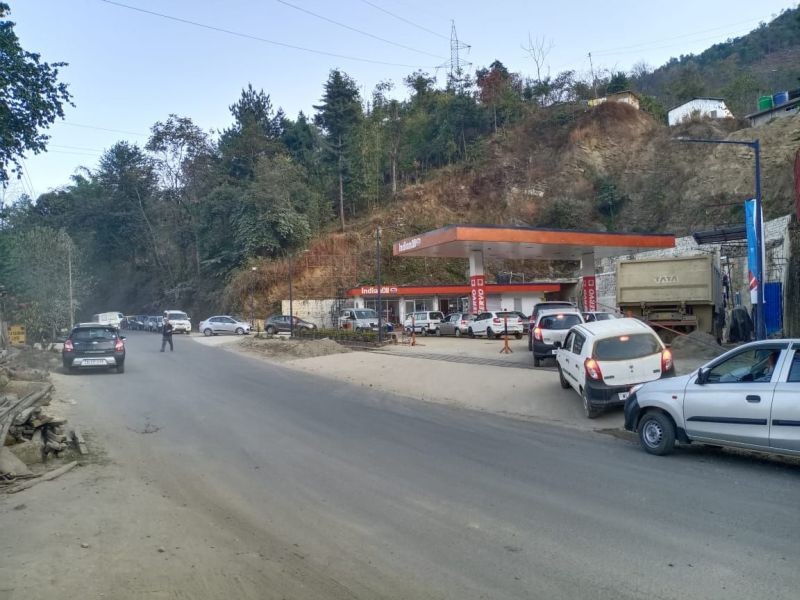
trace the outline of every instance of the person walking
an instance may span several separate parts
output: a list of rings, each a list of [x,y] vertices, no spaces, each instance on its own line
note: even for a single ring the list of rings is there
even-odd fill
[[[167,342],[169,345],[171,353],[174,349],[173,342],[173,327],[169,319],[165,319],[162,329],[162,337],[161,352],[164,352]]]

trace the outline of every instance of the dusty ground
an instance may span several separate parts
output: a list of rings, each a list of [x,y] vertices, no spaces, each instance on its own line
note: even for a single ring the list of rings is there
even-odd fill
[[[275,360],[282,361],[305,358],[312,358],[334,354],[341,354],[350,352],[350,350],[330,339],[293,339],[279,336],[262,338],[253,336],[249,336],[237,341],[240,347]]]

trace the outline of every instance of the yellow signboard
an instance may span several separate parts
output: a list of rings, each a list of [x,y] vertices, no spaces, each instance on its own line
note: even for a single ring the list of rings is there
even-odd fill
[[[26,331],[24,326],[20,325],[11,325],[9,328],[9,334],[10,340],[12,344],[25,344],[26,340]]]

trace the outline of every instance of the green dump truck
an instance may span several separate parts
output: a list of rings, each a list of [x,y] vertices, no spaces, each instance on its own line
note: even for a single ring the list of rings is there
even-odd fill
[[[718,254],[705,254],[693,256],[618,261],[616,274],[618,307],[622,313],[639,317],[652,324],[663,337],[670,339],[670,330],[686,333],[697,330],[709,333],[719,340],[723,331],[720,315],[723,310],[722,295],[722,283]]]

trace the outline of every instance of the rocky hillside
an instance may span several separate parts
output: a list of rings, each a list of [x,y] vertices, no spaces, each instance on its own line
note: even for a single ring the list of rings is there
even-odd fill
[[[545,110],[512,129],[501,132],[491,140],[481,161],[468,167],[441,170],[422,184],[405,188],[391,204],[350,225],[348,232],[327,232],[313,241],[307,251],[293,258],[295,292],[302,297],[335,297],[348,287],[375,281],[375,229],[384,228],[382,252],[384,282],[403,283],[464,282],[467,266],[464,260],[397,259],[391,256],[391,243],[400,238],[452,223],[510,224],[575,229],[626,231],[665,231],[683,235],[699,229],[742,221],[742,201],[754,194],[753,154],[747,147],[682,143],[676,139],[683,137],[761,141],[765,211],[768,218],[791,212],[793,200],[793,159],[800,146],[800,115],[751,130],[736,121],[696,121],[671,129],[628,105],[608,103],[591,110],[581,106],[561,106]],[[257,311],[273,309],[288,293],[288,261],[259,263],[257,270],[238,274],[227,289],[226,304],[244,306],[252,284],[261,303]],[[515,264],[489,264],[490,271],[524,271],[528,277],[556,275],[570,270],[570,265]]]

